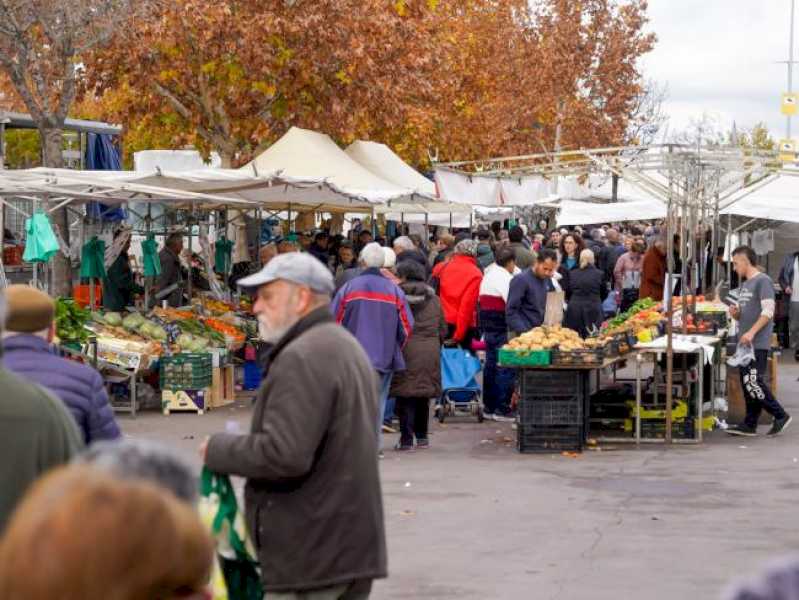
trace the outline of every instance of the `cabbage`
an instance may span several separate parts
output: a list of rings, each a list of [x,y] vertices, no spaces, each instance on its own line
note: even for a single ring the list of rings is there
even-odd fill
[[[123,324],[123,320],[121,315],[117,312],[108,312],[103,317],[105,321],[108,325],[115,326],[119,326]]]
[[[139,333],[150,338],[152,335],[153,324],[145,320],[138,328]]]
[[[132,313],[124,318],[122,321],[122,325],[127,329],[132,331],[137,330],[142,323],[143,323],[144,319],[140,314],[136,313]]]
[[[193,337],[188,334],[180,334],[176,340],[176,343],[182,348],[187,348],[193,341]]]
[[[196,338],[195,339],[195,344],[198,349],[202,350],[209,346],[209,342],[206,338],[198,337]]]
[[[153,324],[151,328],[151,332],[150,334],[156,341],[163,342],[167,340],[167,334],[166,330],[161,327],[157,325]]]

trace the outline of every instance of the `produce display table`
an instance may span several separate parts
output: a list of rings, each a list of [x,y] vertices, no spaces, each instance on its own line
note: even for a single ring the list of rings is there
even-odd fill
[[[534,366],[522,365],[506,365],[517,370],[520,390],[519,419],[517,434],[517,449],[523,453],[538,453],[571,451],[580,452],[583,448],[589,427],[589,405],[592,388],[592,374],[599,381],[600,371],[614,365],[626,357],[621,356],[606,359],[596,364],[545,365]]]
[[[694,437],[689,439],[667,438],[644,438],[641,433],[643,384],[642,363],[648,358],[652,360],[654,367],[654,400],[657,405],[660,368],[657,358],[666,352],[666,337],[661,337],[649,343],[637,344],[635,358],[636,388],[635,397],[634,434],[632,438],[622,437],[599,437],[596,441],[608,443],[662,443],[669,442],[687,444],[697,444],[703,441],[704,401],[704,365],[708,362],[713,365],[715,370],[722,362],[712,359],[719,358],[723,348],[723,340],[725,333],[721,332],[720,336],[688,336],[674,335],[673,352],[675,356],[692,354],[697,356],[697,380],[694,386]],[[715,373],[710,382],[710,401],[715,397],[715,385],[717,378]]]

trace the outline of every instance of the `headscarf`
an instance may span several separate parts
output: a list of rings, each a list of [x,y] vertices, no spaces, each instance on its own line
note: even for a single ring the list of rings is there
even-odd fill
[[[475,257],[477,253],[478,242],[474,240],[470,239],[464,239],[456,244],[454,250],[455,254],[464,255]]]

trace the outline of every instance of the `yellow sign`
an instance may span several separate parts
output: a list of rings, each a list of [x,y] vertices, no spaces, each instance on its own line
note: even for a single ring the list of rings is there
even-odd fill
[[[781,111],[783,115],[789,116],[793,116],[797,114],[799,106],[799,95],[792,93],[782,93]]]
[[[786,162],[794,162],[796,159],[796,145],[794,141],[790,139],[784,139],[779,141],[779,157],[781,161]]]

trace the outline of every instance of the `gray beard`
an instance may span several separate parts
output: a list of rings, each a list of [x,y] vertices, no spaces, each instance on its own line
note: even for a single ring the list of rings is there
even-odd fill
[[[263,342],[274,344],[281,340],[285,335],[300,319],[296,319],[289,323],[278,327],[269,328],[263,321],[259,320],[258,324],[259,330],[259,336]]]

